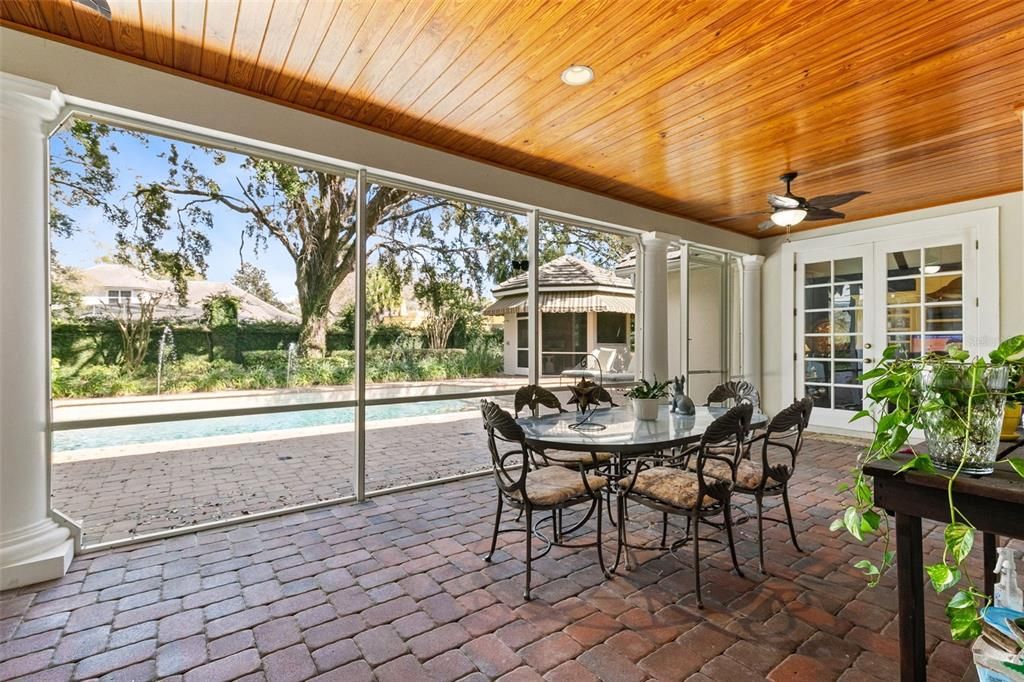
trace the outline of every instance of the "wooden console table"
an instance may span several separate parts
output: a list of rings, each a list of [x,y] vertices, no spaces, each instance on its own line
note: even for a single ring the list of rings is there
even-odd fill
[[[907,458],[873,463],[865,468],[865,473],[873,477],[875,504],[895,516],[899,635],[901,681],[925,682],[927,676],[926,669],[924,603],[924,570],[922,552],[921,520],[925,518],[941,522],[949,522],[947,487],[948,479],[940,475],[912,471],[896,474]],[[960,475],[954,485],[956,505],[983,535],[983,548],[986,592],[991,596],[994,582],[993,573],[996,557],[997,535],[1024,539],[1024,481],[1007,463],[999,463],[994,474],[986,476]]]

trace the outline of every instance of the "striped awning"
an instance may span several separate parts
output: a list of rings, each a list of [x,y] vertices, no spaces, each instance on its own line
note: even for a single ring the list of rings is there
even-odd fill
[[[635,298],[631,296],[623,296],[596,292],[574,291],[564,292],[540,292],[539,297],[539,304],[541,313],[563,313],[608,312],[628,314],[635,314]],[[500,298],[483,311],[485,315],[502,315],[508,313],[528,313],[528,294],[518,294]]]

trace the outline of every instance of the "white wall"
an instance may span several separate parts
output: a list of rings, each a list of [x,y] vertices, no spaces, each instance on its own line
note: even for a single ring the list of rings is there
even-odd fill
[[[818,230],[794,234],[792,240],[797,241],[886,226],[994,207],[999,208],[1000,288],[1000,316],[998,333],[1001,338],[1024,333],[1024,288],[1022,274],[1024,266],[1024,193],[1017,192],[997,196],[847,223]],[[784,330],[783,324],[792,318],[780,315],[780,286],[791,286],[791,278],[781,273],[780,250],[785,240],[781,237],[763,241],[761,253],[766,256],[762,278],[762,354],[764,390],[762,394],[766,409],[771,412],[780,408],[788,400],[781,395],[780,386],[783,372],[792,372],[792,361],[782,357],[781,347]]]
[[[0,28],[0,67],[5,72],[57,86],[70,102],[89,101],[177,124],[194,127],[196,134],[214,131],[246,141],[259,141],[282,151],[297,150],[322,157],[324,161],[339,160],[479,194],[616,225],[669,233],[703,244],[748,253],[758,252],[757,241],[745,236],[476,161],[372,131],[193,80],[5,28]]]

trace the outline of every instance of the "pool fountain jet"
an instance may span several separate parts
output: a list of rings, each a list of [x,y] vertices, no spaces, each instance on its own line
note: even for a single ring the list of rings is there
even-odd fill
[[[290,342],[287,349],[286,383],[286,387],[292,387],[292,378],[294,366],[297,355],[297,344],[294,342]]]
[[[158,346],[157,369],[157,385],[156,390],[158,396],[162,391],[163,369],[167,361],[173,361],[176,357],[176,351],[173,333],[169,325],[164,325]]]

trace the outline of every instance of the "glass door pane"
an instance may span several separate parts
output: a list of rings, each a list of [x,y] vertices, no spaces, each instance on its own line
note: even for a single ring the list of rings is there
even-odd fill
[[[963,267],[963,247],[961,242],[930,247],[886,251],[886,293],[885,328],[887,345],[898,345],[908,357],[917,357],[928,352],[946,352],[951,345],[963,343],[964,324],[962,299]]]

